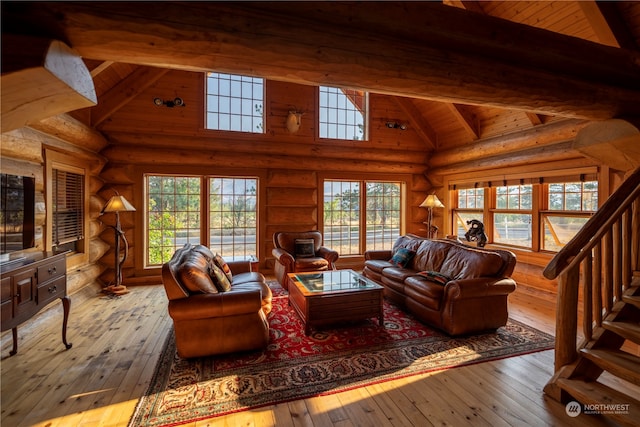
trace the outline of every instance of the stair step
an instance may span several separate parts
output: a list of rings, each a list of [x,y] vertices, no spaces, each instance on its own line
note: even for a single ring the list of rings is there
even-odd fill
[[[628,381],[633,384],[640,385],[640,358],[629,353],[615,349],[594,349],[582,348],[580,351],[583,356],[591,361],[601,368],[618,377]]]
[[[559,378],[557,381],[558,386],[565,391],[582,404],[585,413],[600,413],[614,420],[621,425],[637,427],[640,419],[640,401],[632,397],[596,381],[592,382],[585,382],[579,379],[573,379]],[[595,412],[588,407],[586,409],[584,405],[600,405],[594,408]],[[601,405],[617,405],[608,407]]]
[[[622,300],[626,303],[633,305],[636,307],[640,308],[640,296],[633,296],[623,295],[622,298]]]
[[[617,321],[603,321],[602,326],[606,329],[615,333],[620,336],[637,344],[640,344],[640,324],[638,323]]]

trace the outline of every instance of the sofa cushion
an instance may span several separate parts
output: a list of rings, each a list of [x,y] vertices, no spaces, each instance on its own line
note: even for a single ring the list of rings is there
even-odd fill
[[[449,250],[452,248],[452,244],[446,241],[429,240],[425,240],[421,242],[413,262],[413,268],[417,271],[441,271],[442,266],[448,255]]]
[[[386,268],[395,266],[392,263],[386,260],[367,260],[366,262],[365,260],[365,265],[371,270],[375,272],[380,273]]]
[[[416,253],[415,251],[405,248],[399,248],[398,250],[389,261],[391,263],[400,267],[407,267],[414,257]]]
[[[325,259],[320,257],[313,257],[309,258],[296,258],[295,262],[294,271],[298,272],[307,271],[314,271],[327,270],[329,266],[329,262]]]
[[[412,270],[398,267],[393,267],[385,268],[382,272],[382,276],[395,281],[399,282],[403,282],[407,278],[412,276],[416,274],[416,272]]]
[[[453,279],[466,279],[482,277],[490,277],[496,275],[501,269],[503,261],[501,257],[497,253],[485,251],[475,250],[473,248],[452,246],[449,251],[448,255],[439,271]]]
[[[182,259],[180,264],[177,269],[178,277],[180,281],[190,292],[217,293],[218,291],[209,274],[209,262],[204,255],[197,251],[191,250],[182,255]]]
[[[435,283],[421,276],[413,276],[405,280],[405,292],[406,296],[426,307],[433,310],[440,310],[440,308],[444,292],[444,286]]]

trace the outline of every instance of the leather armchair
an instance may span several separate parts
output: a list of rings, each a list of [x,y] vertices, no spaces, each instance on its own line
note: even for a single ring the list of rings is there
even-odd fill
[[[250,262],[228,262],[232,274],[231,287],[226,291],[218,291],[205,285],[202,291],[194,288],[193,284],[208,281],[210,274],[208,270],[211,259],[207,259],[208,247],[186,245],[175,252],[171,260],[162,266],[162,280],[169,301],[168,312],[173,321],[178,356],[188,358],[265,348],[269,342],[269,325],[267,317],[271,309],[272,294],[263,275],[257,272],[250,272]],[[202,258],[197,252],[202,251],[205,253]]]
[[[323,235],[318,231],[308,231],[304,232],[278,232],[274,233],[273,238],[274,249],[271,251],[276,260],[274,267],[274,273],[277,279],[284,289],[288,289],[288,279],[287,274],[297,272],[322,271],[331,269],[335,270],[335,263],[339,257],[339,253],[332,249],[323,246]],[[312,256],[301,257],[296,255],[296,239],[313,239],[314,251]]]

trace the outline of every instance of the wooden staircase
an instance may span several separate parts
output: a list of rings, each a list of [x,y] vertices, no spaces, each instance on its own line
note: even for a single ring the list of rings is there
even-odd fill
[[[547,395],[564,404],[574,400],[581,404],[584,413],[603,414],[621,425],[637,426],[640,418],[640,167],[634,171],[572,240],[553,258],[544,271],[545,278],[558,279],[558,292],[556,322],[555,373],[544,390]],[[582,339],[578,340],[578,322],[579,304],[582,304]],[[614,376],[614,381],[601,381]]]

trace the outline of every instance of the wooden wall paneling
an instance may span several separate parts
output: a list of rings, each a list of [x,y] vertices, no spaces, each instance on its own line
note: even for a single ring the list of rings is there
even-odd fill
[[[0,152],[3,164],[10,159],[18,159],[22,161],[33,163],[40,165],[43,161],[42,150],[42,144],[45,140],[43,135],[28,128],[22,128],[0,134]]]

